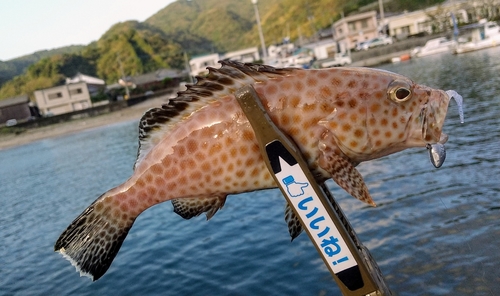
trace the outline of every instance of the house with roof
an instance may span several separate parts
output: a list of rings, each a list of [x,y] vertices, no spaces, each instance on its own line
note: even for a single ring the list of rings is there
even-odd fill
[[[73,84],[81,82],[86,82],[87,86],[90,96],[92,96],[104,90],[106,86],[106,84],[104,80],[98,78],[83,74],[78,72],[76,75],[70,78],[66,78],[66,84]]]
[[[23,121],[28,119],[32,116],[35,116],[35,110],[30,101],[28,95],[23,95],[19,96],[0,100],[0,124],[5,124],[8,120]]]
[[[119,80],[117,85],[111,85],[107,88],[110,90],[118,88],[127,87],[137,94],[143,94],[148,91],[153,91],[176,87],[181,83],[187,75],[185,71],[172,69],[160,69],[156,71],[134,76],[128,76]]]
[[[92,107],[92,104],[89,91],[86,82],[79,82],[35,91],[34,94],[36,102],[41,114],[44,116],[52,116],[76,111],[86,109]]]
[[[334,32],[334,39],[339,45],[340,52],[345,52],[349,49],[354,49],[357,43],[362,42],[377,37],[378,33],[377,12],[373,10],[366,12],[348,16],[342,18],[333,24]]]

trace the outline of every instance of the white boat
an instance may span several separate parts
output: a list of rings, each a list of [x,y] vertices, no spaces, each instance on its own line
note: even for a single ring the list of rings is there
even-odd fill
[[[445,37],[438,37],[440,38],[431,39],[427,41],[423,47],[418,47],[413,50],[412,55],[419,57],[435,54],[447,52],[451,53],[453,48],[456,46],[456,42],[452,40],[449,40]]]
[[[459,54],[478,50],[495,46],[500,45],[500,27],[494,22],[486,22],[484,19],[477,24],[475,24],[466,28],[471,30],[470,33],[463,37],[459,37],[457,46],[455,47],[454,52],[455,54]]]

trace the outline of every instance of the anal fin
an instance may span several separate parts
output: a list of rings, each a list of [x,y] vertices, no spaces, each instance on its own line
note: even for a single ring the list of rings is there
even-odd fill
[[[198,216],[203,213],[206,213],[207,220],[211,219],[216,212],[224,206],[227,195],[222,195],[220,196],[203,197],[185,198],[180,198],[171,200],[174,207],[174,212],[176,213],[185,219],[190,219],[194,217]]]
[[[285,209],[284,214],[285,212],[285,220],[287,224],[290,236],[292,241],[297,237],[300,235],[303,230],[302,225],[299,219],[288,203],[287,202]]]

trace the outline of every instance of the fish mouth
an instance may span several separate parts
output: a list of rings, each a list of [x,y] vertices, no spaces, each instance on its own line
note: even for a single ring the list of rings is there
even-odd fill
[[[457,104],[461,123],[464,123],[463,102],[463,98],[455,90],[450,90],[446,91],[440,91],[442,100],[431,101],[424,105],[420,112],[421,132],[421,138],[425,143],[426,145],[435,144],[444,144],[448,139],[448,137],[442,130],[447,111],[443,112],[443,105],[449,106],[448,105],[452,98]]]
[[[446,150],[444,145],[448,139],[448,135],[442,132],[438,142],[433,144],[429,143],[426,144],[426,148],[428,149],[429,153],[429,157],[431,162],[435,168],[440,168],[444,162],[446,158]],[[463,98],[457,92],[452,90],[445,91],[448,97],[449,102],[453,97],[458,106],[460,119],[461,123],[464,123],[463,102]],[[425,131],[423,126],[422,134],[425,139]]]

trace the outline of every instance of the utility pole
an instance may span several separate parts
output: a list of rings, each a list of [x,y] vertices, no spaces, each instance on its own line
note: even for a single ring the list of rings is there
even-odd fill
[[[267,58],[267,52],[266,48],[263,34],[260,19],[260,17],[257,5],[258,1],[259,0],[252,0],[252,3],[254,7],[256,19],[259,35],[260,40],[263,53],[263,60],[265,61]]]
[[[383,29],[385,26],[384,9],[383,4],[383,0],[378,0],[379,4],[380,17],[380,21]]]

